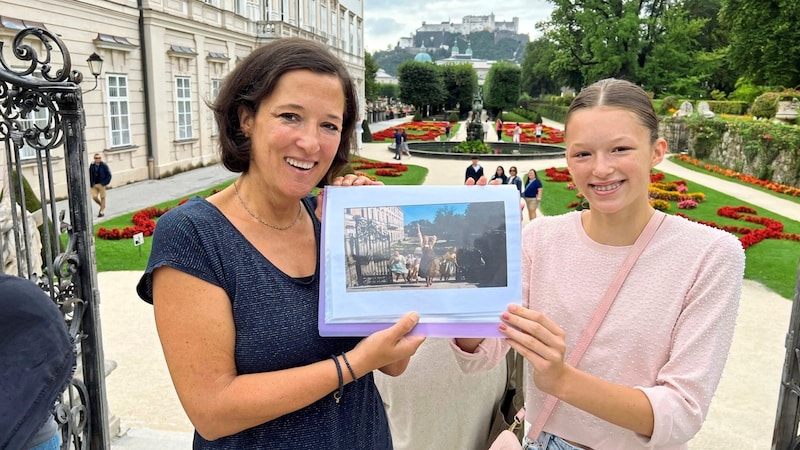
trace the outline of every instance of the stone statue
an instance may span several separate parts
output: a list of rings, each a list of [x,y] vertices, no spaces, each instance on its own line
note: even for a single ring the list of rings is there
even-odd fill
[[[709,105],[707,101],[703,101],[698,104],[698,113],[701,117],[706,118],[713,118],[715,117],[715,113],[711,110]]]
[[[681,105],[679,110],[675,112],[674,116],[679,117],[687,117],[692,116],[693,112],[693,107],[691,103],[687,101],[684,101]]]
[[[481,120],[483,109],[482,89],[479,87],[475,94],[473,96],[473,106],[471,114],[471,120],[467,122],[467,141],[483,141],[483,126]]]

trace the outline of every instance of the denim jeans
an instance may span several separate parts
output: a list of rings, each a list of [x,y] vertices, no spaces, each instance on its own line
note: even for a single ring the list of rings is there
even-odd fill
[[[45,442],[37,446],[28,450],[60,450],[60,438],[59,433],[55,433],[52,438]]]
[[[536,440],[532,441],[527,437],[524,438],[522,446],[523,450],[582,450],[571,445],[559,437],[543,431]]]

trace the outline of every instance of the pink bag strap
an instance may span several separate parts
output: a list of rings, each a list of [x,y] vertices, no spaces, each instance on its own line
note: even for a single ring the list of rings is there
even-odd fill
[[[632,247],[622,265],[617,272],[600,303],[597,307],[590,321],[567,358],[566,363],[576,367],[603,321],[617,294],[634,264],[656,232],[665,218],[666,214],[656,211]],[[547,395],[546,399],[527,435],[528,439],[535,440],[540,435],[547,421],[554,411],[559,399],[551,395]]]

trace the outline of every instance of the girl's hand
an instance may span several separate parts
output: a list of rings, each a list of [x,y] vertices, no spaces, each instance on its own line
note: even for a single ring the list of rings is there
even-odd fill
[[[500,331],[507,337],[510,345],[527,359],[534,367],[534,381],[537,388],[544,392],[552,394],[558,391],[562,376],[569,367],[565,364],[566,350],[565,332],[543,313],[515,304],[508,306],[508,311],[500,315],[503,321],[499,327]]]

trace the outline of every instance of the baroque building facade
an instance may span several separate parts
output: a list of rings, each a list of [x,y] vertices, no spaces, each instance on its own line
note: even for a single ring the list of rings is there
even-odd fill
[[[362,103],[359,107],[363,118],[364,104],[363,0],[36,0],[4,0],[0,14],[0,36],[4,60],[13,70],[28,67],[27,61],[20,61],[13,55],[12,42],[19,31],[30,26],[43,27],[62,38],[71,55],[72,68],[84,74],[83,89],[88,164],[94,154],[99,153],[113,172],[112,187],[150,179],[158,179],[191,169],[218,163],[217,129],[207,102],[213,101],[226,74],[255,48],[276,39],[288,37],[300,37],[324,43],[340,58],[351,73]],[[55,197],[64,198],[67,194],[63,151],[54,153]],[[20,151],[24,173],[36,191],[35,151],[24,146]],[[95,52],[105,61],[95,89],[86,59]],[[47,120],[34,114],[26,119],[31,123]],[[6,151],[0,151],[0,167],[6,167]]]

